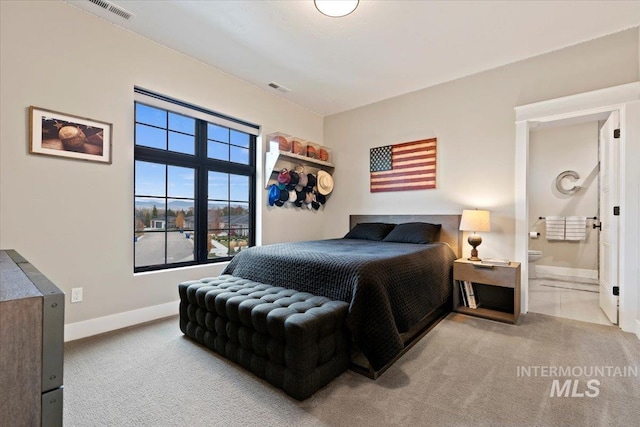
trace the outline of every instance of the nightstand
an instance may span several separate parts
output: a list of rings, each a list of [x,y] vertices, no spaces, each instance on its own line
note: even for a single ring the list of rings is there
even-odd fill
[[[453,276],[454,281],[453,300],[453,310],[464,314],[510,323],[516,323],[520,313],[520,262],[511,262],[507,265],[487,265],[461,258],[455,261]],[[469,282],[472,286],[478,308],[466,307],[462,300],[461,287],[465,281]]]

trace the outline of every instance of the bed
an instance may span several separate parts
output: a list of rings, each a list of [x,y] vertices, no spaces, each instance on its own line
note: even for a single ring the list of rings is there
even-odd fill
[[[389,216],[351,215],[350,220],[350,238],[332,239],[270,245],[246,249],[235,256],[222,273],[254,281],[313,294],[349,303],[349,308],[345,323],[352,337],[354,350],[352,357],[353,369],[375,379],[451,310],[453,261],[460,255],[459,215],[399,215]],[[405,230],[389,241],[370,240],[357,233],[362,224],[404,224]],[[407,243],[415,234],[411,224],[417,223],[438,224],[438,229],[432,243]]]

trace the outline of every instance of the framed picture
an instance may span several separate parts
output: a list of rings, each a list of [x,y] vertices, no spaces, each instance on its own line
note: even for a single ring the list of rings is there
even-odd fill
[[[79,117],[31,106],[30,111],[30,153],[62,157],[80,160],[100,162],[110,164],[112,161],[111,157],[112,145],[112,124],[86,118]]]
[[[370,193],[379,192],[436,189],[437,138],[421,140],[373,148],[370,149]]]

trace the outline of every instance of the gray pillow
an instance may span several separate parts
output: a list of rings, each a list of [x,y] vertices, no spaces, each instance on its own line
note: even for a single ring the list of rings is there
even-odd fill
[[[346,239],[359,239],[380,241],[384,239],[395,226],[395,224],[379,223],[358,223],[343,237]]]
[[[382,241],[389,242],[425,244],[427,244],[439,241],[439,235],[441,228],[441,224],[434,224],[419,222],[410,222],[412,223],[397,224],[389,234]]]

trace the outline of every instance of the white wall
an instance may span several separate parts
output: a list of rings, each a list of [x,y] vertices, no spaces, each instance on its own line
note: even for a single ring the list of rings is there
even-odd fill
[[[347,232],[348,214],[397,214],[458,213],[465,208],[485,208],[492,212],[492,232],[483,234],[483,243],[479,248],[480,256],[514,258],[515,202],[514,177],[515,142],[514,106],[636,81],[638,77],[638,28],[630,30],[439,85],[331,116],[325,118],[324,143],[333,148],[338,163],[334,177],[335,189],[326,208],[324,237],[338,236]],[[373,194],[369,192],[369,148],[430,137],[438,137],[438,156],[437,189]],[[471,249],[465,244],[465,256]]]
[[[133,275],[133,88],[138,86],[261,125],[264,133],[280,131],[321,142],[323,138],[323,118],[190,58],[113,25],[60,1],[34,2],[2,2],[0,6],[1,24],[0,43],[1,85],[0,148],[0,248],[14,248],[68,294],[73,287],[84,287],[84,302],[66,305],[66,324],[177,301],[177,282],[214,275],[221,271],[222,265],[188,268],[175,271]],[[106,165],[28,154],[28,109],[30,105],[113,123],[113,164]],[[310,216],[303,212],[264,210],[258,225],[264,230],[263,243],[277,242],[285,230],[291,241],[322,237],[322,226],[317,215]],[[262,158],[260,154],[258,177],[262,177]]]
[[[536,265],[592,270],[598,270],[598,232],[592,228],[593,221],[589,221],[585,241],[546,240],[545,220],[538,220],[540,216],[554,215],[563,216],[598,216],[598,121],[573,125],[537,130],[530,133],[529,148],[529,231],[538,231],[541,238],[529,240],[529,249],[543,251],[543,258]],[[581,178],[574,182],[566,178],[562,184],[566,189],[578,184],[582,187],[575,193],[568,195],[560,193],[556,188],[555,183],[557,175],[566,170],[576,171]]]

